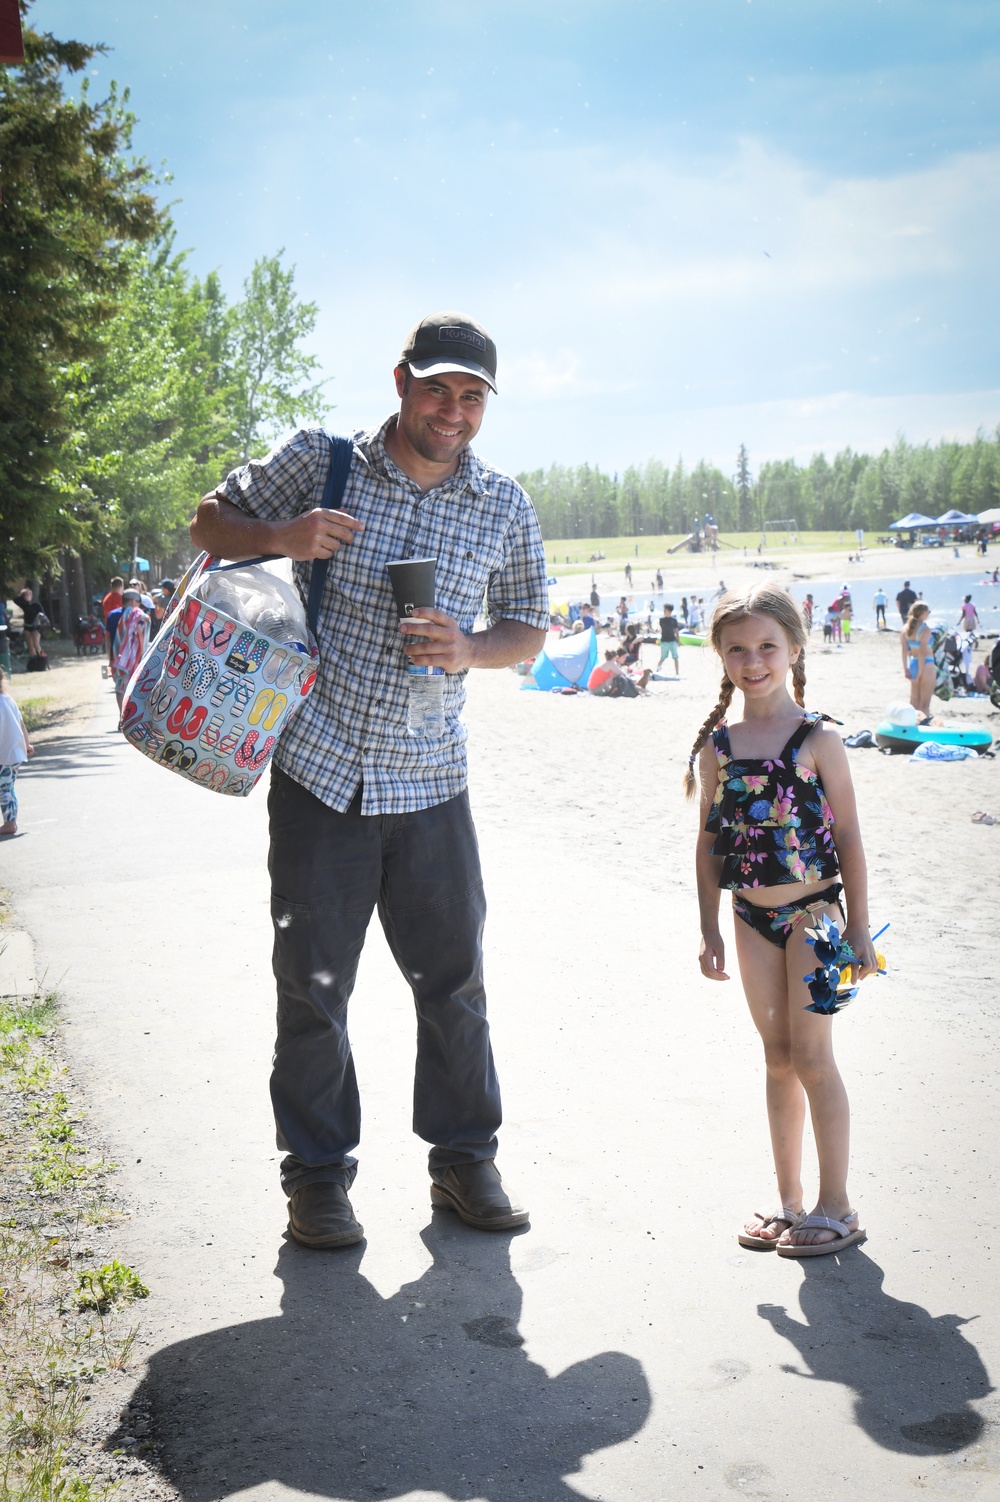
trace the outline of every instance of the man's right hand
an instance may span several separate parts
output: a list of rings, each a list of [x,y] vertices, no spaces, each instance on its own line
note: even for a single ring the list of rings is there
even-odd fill
[[[364,531],[364,523],[345,511],[316,508],[286,522],[271,523],[275,546],[273,550],[296,561],[303,561],[328,558],[353,541],[356,534]]]

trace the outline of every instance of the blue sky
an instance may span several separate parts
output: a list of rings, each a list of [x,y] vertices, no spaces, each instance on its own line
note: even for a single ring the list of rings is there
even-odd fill
[[[96,67],[95,89],[114,79],[131,87],[138,151],[170,171],[179,239],[199,275],[215,267],[233,299],[255,258],[284,246],[302,294],[321,305],[314,347],[330,377],[333,429],[378,423],[392,407],[391,369],[409,324],[437,307],[465,310],[485,323],[498,343],[500,396],[492,400],[478,448],[508,470],[590,461],[612,471],[646,459],[711,458],[728,471],[742,441],[753,461],[845,447],[877,451],[903,432],[912,442],[967,436],[1000,423],[997,262],[1000,239],[1000,9],[995,0],[492,0],[199,0],[35,0],[32,25],[113,49]]]

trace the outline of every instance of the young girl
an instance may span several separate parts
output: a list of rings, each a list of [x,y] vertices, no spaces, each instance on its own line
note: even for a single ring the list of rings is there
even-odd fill
[[[834,1253],[865,1237],[848,1197],[849,1105],[832,1050],[833,1018],[806,1011],[811,998],[803,979],[817,964],[803,932],[824,913],[836,922],[856,958],[851,979],[872,974],[878,967],[868,928],[866,869],[847,757],[839,736],[822,714],[804,712],[806,630],[798,606],[784,588],[762,585],[724,595],[713,615],[710,638],[724,665],[720,697],[696,738],[685,780],[688,797],[695,793],[694,762],[699,759],[703,821],[696,861],[702,936],[700,956],[701,971],[710,979],[727,981],[719,922],[720,887],[733,893],[737,958],[751,1016],[763,1041],[767,1074],[766,1097],[779,1201],[774,1213],[754,1215],[739,1234],[739,1243],[796,1258]],[[800,1174],[805,1102],[808,1098],[819,1161],[819,1195],[814,1210],[804,1215]],[[737,689],[743,697],[743,718],[728,725],[723,718]],[[794,700],[785,682],[791,671]],[[847,899],[846,927],[841,891]]]
[[[18,806],[15,784],[18,766],[34,751],[18,706],[7,690],[6,674],[0,669],[0,819],[0,836],[16,835]]]
[[[927,622],[931,608],[923,601],[917,599],[911,607],[900,637],[904,676],[910,684],[910,701],[921,722],[930,719],[930,705],[936,683],[936,670],[933,659],[931,632]]]

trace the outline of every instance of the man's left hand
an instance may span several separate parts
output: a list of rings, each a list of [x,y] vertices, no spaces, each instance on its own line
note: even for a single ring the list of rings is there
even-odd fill
[[[437,608],[418,606],[419,618],[400,621],[399,629],[404,638],[404,651],[413,665],[442,667],[447,673],[457,673],[473,666],[474,658],[473,639],[462,632],[455,620]],[[421,636],[427,639],[413,643],[405,642],[406,637]]]

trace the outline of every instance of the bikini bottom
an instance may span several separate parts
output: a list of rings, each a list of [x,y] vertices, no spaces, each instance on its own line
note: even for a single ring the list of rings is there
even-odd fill
[[[826,888],[815,897],[808,895],[776,908],[767,908],[751,904],[734,893],[733,904],[735,915],[757,933],[776,946],[784,949],[791,935],[807,916],[820,908],[836,903],[844,920],[846,916],[840,897],[843,888],[841,883],[837,882]]]

